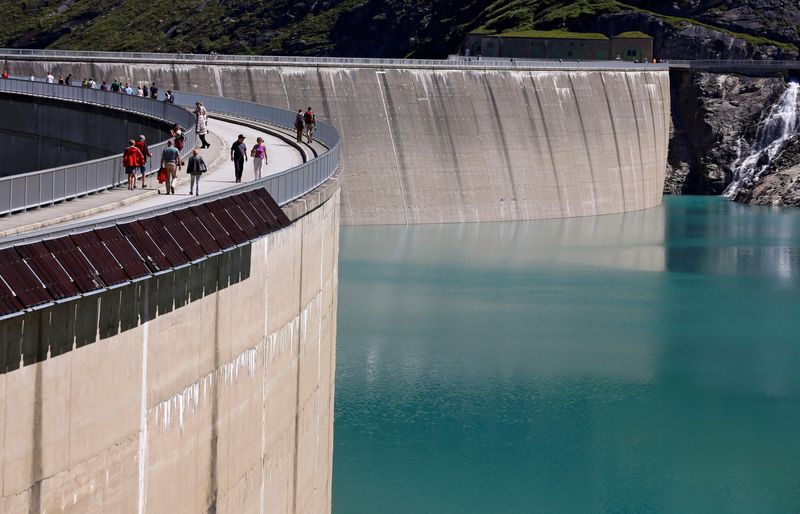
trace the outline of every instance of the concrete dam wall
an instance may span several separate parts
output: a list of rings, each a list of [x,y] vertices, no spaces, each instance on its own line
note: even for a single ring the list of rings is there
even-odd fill
[[[0,176],[13,175],[86,161],[121,153],[127,145],[128,140],[142,133],[151,144],[168,139],[171,125],[164,121],[101,107],[22,95],[0,94],[0,146],[3,150],[3,158],[0,162]]]
[[[3,351],[0,355],[0,435],[2,458],[0,512],[161,513],[314,513],[331,511],[331,490],[339,209],[338,187],[329,187],[321,204],[284,229],[179,269],[3,320],[0,329]]]
[[[343,137],[342,221],[346,224],[390,224],[492,221],[570,217],[624,212],[652,207],[661,201],[667,154],[670,104],[668,71],[662,69],[617,71],[545,71],[533,69],[474,70],[386,67],[363,67],[194,64],[17,61],[9,59],[5,62],[12,74],[43,76],[49,71],[137,82],[156,81],[160,87],[239,98],[292,109],[312,106],[319,116],[337,126]]]

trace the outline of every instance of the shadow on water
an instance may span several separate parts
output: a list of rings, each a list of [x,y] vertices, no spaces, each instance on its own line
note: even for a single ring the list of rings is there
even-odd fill
[[[447,259],[454,266],[495,267],[509,269],[526,268],[539,263],[560,266],[596,267],[633,271],[670,272],[769,277],[790,284],[796,284],[800,278],[800,249],[797,244],[800,233],[800,210],[748,206],[731,202],[723,198],[693,197],[666,197],[663,205],[651,209],[618,215],[520,222],[414,226],[411,230],[400,226],[383,227],[378,231],[368,227],[348,227],[342,233],[342,257],[357,261],[378,254],[399,262],[408,260],[421,265]]]
[[[669,211],[666,228],[667,240],[667,269],[677,272],[760,277],[774,279],[787,285],[797,285],[800,281],[800,210],[788,208],[755,207],[731,202],[723,198],[681,197],[668,199],[667,207]]]

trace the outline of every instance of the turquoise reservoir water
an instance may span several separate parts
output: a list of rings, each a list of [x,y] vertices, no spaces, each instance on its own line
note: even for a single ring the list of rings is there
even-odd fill
[[[341,242],[333,502],[335,514],[444,513],[726,513],[800,513],[800,211],[744,207],[717,198],[667,197],[664,207],[625,215],[539,222],[342,229]]]

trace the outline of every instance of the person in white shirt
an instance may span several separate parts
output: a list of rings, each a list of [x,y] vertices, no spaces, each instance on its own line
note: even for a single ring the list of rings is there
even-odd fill
[[[53,84],[55,79],[51,71],[49,71],[47,77],[47,83],[52,84]]]

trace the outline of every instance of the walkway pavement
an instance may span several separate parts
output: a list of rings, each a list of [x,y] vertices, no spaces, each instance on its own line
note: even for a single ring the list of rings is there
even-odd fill
[[[104,218],[114,213],[124,214],[144,209],[164,206],[189,196],[189,176],[184,170],[178,173],[179,182],[174,195],[164,195],[164,185],[157,189],[158,183],[155,176],[148,177],[148,188],[130,191],[124,186],[115,189],[42,208],[0,218],[0,238],[74,221]],[[249,150],[255,144],[256,136],[264,137],[268,153],[268,164],[262,172],[263,177],[274,174],[303,163],[302,156],[298,150],[279,138],[248,127],[210,118],[209,123],[210,134],[208,138],[211,148],[200,151],[210,170],[201,178],[200,189],[201,196],[235,185],[234,167],[230,159],[230,146],[240,133],[246,135],[245,143]],[[254,176],[251,159],[245,165],[243,181],[253,180]]]

